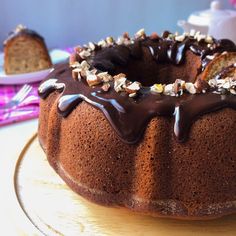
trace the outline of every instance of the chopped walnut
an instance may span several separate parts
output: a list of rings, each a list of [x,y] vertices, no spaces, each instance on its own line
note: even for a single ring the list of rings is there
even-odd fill
[[[126,86],[127,79],[124,77],[119,77],[121,78],[116,78],[114,81],[114,88],[116,92],[120,92],[125,90],[124,89]]]
[[[136,93],[139,89],[140,91],[141,85],[140,83],[135,81],[136,82],[134,82],[129,85],[125,87],[125,91],[130,94],[135,93]]]
[[[80,75],[81,70],[82,69],[76,68],[72,70],[72,78],[75,80],[80,80],[81,78],[81,73]]]
[[[85,59],[91,55],[92,54],[88,51],[90,50],[81,50],[83,51],[79,52],[79,56],[83,59]]]
[[[92,86],[100,84],[102,82],[100,78],[95,74],[94,74],[90,73],[92,74],[87,75],[86,80],[89,86]]]
[[[121,74],[118,74],[113,77],[114,79],[114,80],[122,78],[126,78],[126,75],[123,73],[119,73]]]
[[[113,77],[109,74],[107,73],[109,72],[100,72],[102,73],[98,73],[97,76],[100,77],[103,82],[108,82],[113,80]]]
[[[146,37],[145,30],[143,28],[141,29],[140,30],[136,32],[135,37],[138,38],[145,38]]]
[[[97,43],[99,47],[100,45],[102,48],[107,47],[107,44],[105,40],[101,40]]]
[[[186,82],[185,85],[186,92],[187,91],[191,94],[196,94],[197,92],[197,90],[193,83],[189,82]]]
[[[213,38],[211,36],[207,35],[205,38],[205,42],[209,44],[212,44],[213,42]]]
[[[106,43],[109,45],[113,45],[114,44],[114,40],[111,36],[106,38]]]
[[[90,51],[94,51],[95,49],[95,44],[91,42],[88,43],[88,49],[89,47]]]
[[[164,88],[164,92],[162,92],[166,95],[175,96],[177,95],[174,93],[174,85],[172,84],[167,84]]]

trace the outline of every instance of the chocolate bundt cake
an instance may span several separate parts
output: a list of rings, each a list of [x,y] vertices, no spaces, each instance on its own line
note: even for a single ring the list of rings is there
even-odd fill
[[[47,156],[49,163],[73,190],[87,199],[106,206],[118,206],[155,216],[189,219],[211,219],[236,212],[236,60],[236,45],[228,39],[219,40],[197,33],[178,35],[165,32],[160,36],[154,33],[148,36],[141,30],[132,38],[126,33],[116,41],[111,36],[96,44],[92,43],[75,49],[75,53],[71,55],[70,62],[56,66],[54,70],[42,83],[38,89],[41,97],[38,135],[40,143]]]
[[[10,33],[8,38],[4,41],[4,69],[6,74],[16,74],[32,72],[50,68],[52,67],[52,63],[45,43],[43,38],[39,34],[34,31],[27,28],[21,25],[19,25],[14,31]]]

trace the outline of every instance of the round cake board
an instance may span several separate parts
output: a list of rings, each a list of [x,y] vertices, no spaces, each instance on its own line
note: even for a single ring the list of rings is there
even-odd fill
[[[189,236],[196,235],[207,236],[211,235],[230,236],[236,235],[236,215],[226,216],[220,219],[205,221],[189,221],[157,218],[136,213],[123,209],[100,206],[90,202],[84,199],[72,191],[54,171],[49,165],[45,155],[40,146],[36,134],[27,144],[21,154],[16,165],[14,179],[16,196],[20,207],[29,220],[38,230],[41,235],[66,235],[70,236],[77,235],[133,235],[137,236],[141,235],[182,236]]]

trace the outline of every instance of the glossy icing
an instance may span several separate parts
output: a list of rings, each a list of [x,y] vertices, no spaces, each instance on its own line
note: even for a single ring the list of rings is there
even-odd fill
[[[174,117],[174,123],[173,131],[178,141],[183,142],[187,140],[191,126],[195,120],[204,114],[225,108],[229,108],[236,109],[236,96],[231,94],[224,95],[208,92],[205,94],[185,94],[180,97],[173,97],[160,94],[154,94],[150,91],[150,87],[142,87],[137,98],[133,99],[124,93],[117,93],[114,89],[104,92],[100,86],[89,87],[85,79],[75,81],[72,77],[72,70],[67,63],[57,67],[40,87],[39,92],[40,96],[45,99],[50,93],[56,90],[61,93],[58,103],[58,110],[61,115],[65,117],[81,102],[85,101],[97,109],[101,110],[113,128],[121,139],[127,143],[137,143],[143,134],[147,125],[153,117],[159,116]],[[98,48],[88,60],[92,66],[101,71],[107,71],[112,74],[117,65],[125,67],[133,58],[138,59],[142,56],[142,47],[149,47],[150,53],[157,63],[170,63],[179,66],[184,60],[186,50],[190,50],[201,57],[202,65],[201,72],[207,64],[205,60],[206,55],[211,55],[225,51],[236,51],[235,45],[229,40],[215,41],[210,49],[207,44],[189,37],[185,38],[182,42],[167,38],[169,33],[167,31],[162,38],[159,37],[154,39],[148,38],[136,41],[132,44],[128,46],[120,45],[114,45],[104,49]],[[112,86],[114,82],[110,82]]]

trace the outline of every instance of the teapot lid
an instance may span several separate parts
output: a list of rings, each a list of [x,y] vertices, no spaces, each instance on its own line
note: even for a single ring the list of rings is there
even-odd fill
[[[189,23],[197,25],[205,26],[209,26],[212,19],[229,17],[236,16],[236,11],[227,9],[222,9],[222,7],[220,1],[212,1],[210,7],[210,9],[205,10],[192,13],[189,17],[188,20]]]

